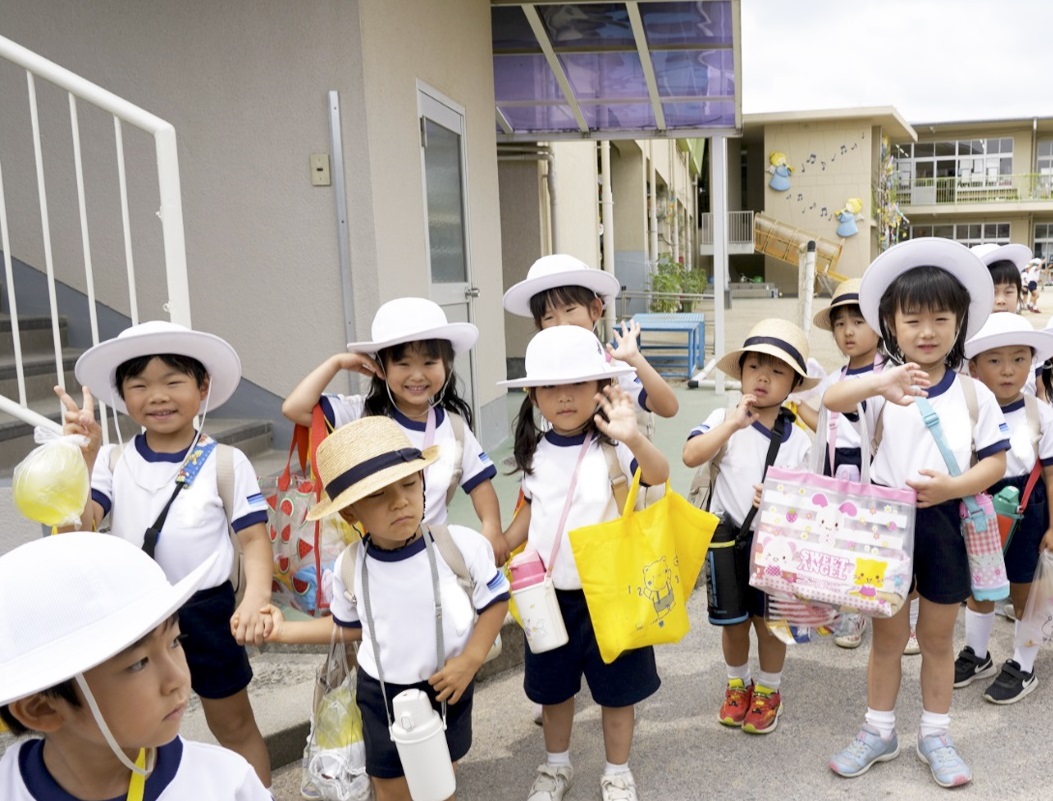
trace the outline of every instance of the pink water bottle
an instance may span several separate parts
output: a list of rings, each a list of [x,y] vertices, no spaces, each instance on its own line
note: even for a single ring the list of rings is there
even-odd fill
[[[529,647],[533,653],[542,653],[559,647],[567,643],[569,639],[558,604],[554,586],[538,553],[530,550],[514,556],[509,565],[511,576],[511,594],[517,606]]]

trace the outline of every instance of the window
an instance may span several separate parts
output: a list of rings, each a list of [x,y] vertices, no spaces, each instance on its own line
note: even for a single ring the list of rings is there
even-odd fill
[[[1009,137],[986,139],[952,140],[901,144],[894,147],[896,171],[900,187],[908,188],[919,179],[927,180],[934,179],[949,192],[953,186],[969,188],[1009,185],[1013,171],[1013,139]],[[1053,191],[1053,139],[1039,141],[1039,173],[1046,167],[1051,191]]]
[[[1053,257],[1053,223],[1036,223],[1035,227],[1034,248],[1034,255],[1047,261]]]
[[[922,225],[909,225],[909,238],[932,237],[939,237],[951,239],[969,247],[985,243],[1009,244],[1010,226],[1009,222],[987,222],[983,223],[969,223]],[[1049,224],[1049,250],[1053,253],[1053,223]],[[1038,239],[1038,231],[1041,225],[1036,225],[1036,248]]]

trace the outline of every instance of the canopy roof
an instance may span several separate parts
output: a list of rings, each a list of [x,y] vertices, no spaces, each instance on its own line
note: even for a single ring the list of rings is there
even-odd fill
[[[546,140],[678,138],[736,134],[741,130],[740,67],[740,29],[738,0],[637,0],[633,2],[524,2],[520,0],[491,0],[497,136],[499,142]]]

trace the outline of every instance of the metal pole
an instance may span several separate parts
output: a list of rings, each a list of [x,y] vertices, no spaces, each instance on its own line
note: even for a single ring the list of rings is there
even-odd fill
[[[600,143],[602,180],[601,201],[601,217],[603,229],[602,250],[602,257],[603,269],[611,274],[615,274],[614,253],[614,235],[613,196],[611,187],[610,166],[610,142],[605,140]],[[610,303],[605,312],[605,339],[609,339],[612,335],[613,329],[616,322],[615,303]]]
[[[356,337],[351,257],[349,245],[348,217],[343,158],[341,116],[339,94],[338,90],[329,90],[328,95],[328,102],[332,159],[332,170],[331,174],[338,227],[338,243],[339,269],[345,321],[345,342],[353,341]],[[354,372],[347,371],[348,382],[351,393],[356,390]]]
[[[711,210],[713,234],[714,298],[714,353],[719,356],[726,351],[725,334],[725,311],[727,299],[729,269],[728,265],[727,190],[727,144],[725,136],[713,136],[710,166],[711,164]],[[715,378],[715,389],[717,394],[723,394],[725,390],[725,380],[723,372],[717,371]]]

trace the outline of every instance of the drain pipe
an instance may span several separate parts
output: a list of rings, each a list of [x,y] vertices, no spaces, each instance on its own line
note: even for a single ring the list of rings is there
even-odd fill
[[[561,253],[557,231],[555,164],[554,155],[550,147],[529,145],[518,146],[512,145],[502,145],[498,150],[498,162],[533,161],[544,161],[547,165],[545,177],[549,198],[549,222],[553,253]]]

